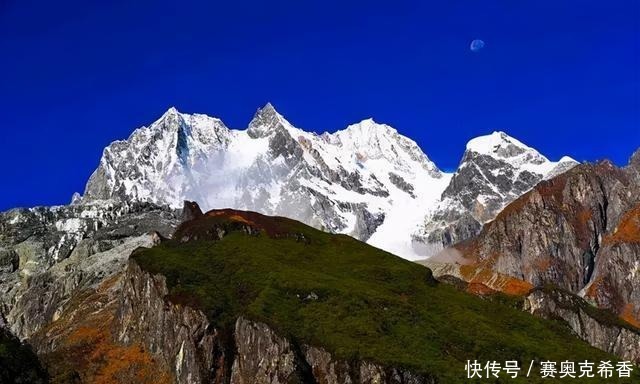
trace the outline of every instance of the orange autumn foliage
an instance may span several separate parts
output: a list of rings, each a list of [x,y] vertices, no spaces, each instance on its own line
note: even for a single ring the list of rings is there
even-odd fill
[[[614,232],[606,237],[603,241],[605,244],[634,243],[640,243],[640,205],[639,205],[624,214]]]

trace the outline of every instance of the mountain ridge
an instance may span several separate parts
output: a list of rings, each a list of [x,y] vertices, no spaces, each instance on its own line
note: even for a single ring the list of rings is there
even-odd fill
[[[347,234],[409,259],[425,258],[449,244],[444,236],[432,235],[448,225],[466,236],[474,234],[478,226],[460,230],[460,221],[432,220],[431,227],[425,220],[435,206],[449,203],[444,195],[453,180],[471,177],[465,174],[456,177],[465,166],[465,157],[456,173],[443,173],[415,142],[392,127],[369,118],[332,133],[307,132],[292,125],[269,103],[257,111],[245,130],[230,129],[220,119],[198,114],[185,114],[172,107],[150,125],[136,129],[126,140],[115,141],[105,148],[99,165],[88,181],[83,196],[73,200],[87,202],[107,199],[145,201],[179,207],[184,199],[201,201],[206,208],[232,207],[291,217],[321,229]],[[523,193],[561,164],[574,165],[573,160],[555,163],[518,141],[501,132],[501,140],[510,144],[503,151],[484,155],[489,158],[514,152],[522,156],[515,167],[504,156],[494,162],[503,171],[519,175],[524,172],[528,177],[505,186],[487,211],[486,217],[491,218],[501,206]],[[472,205],[453,202],[454,208],[465,213],[473,209]],[[499,179],[486,181],[499,185]],[[406,234],[398,238],[399,231]]]
[[[433,268],[435,275],[450,274],[476,284],[483,284],[495,290],[505,291],[497,282],[501,280],[515,280],[532,287],[554,287],[528,296],[531,311],[553,318],[562,317],[580,337],[604,348],[614,348],[633,361],[639,361],[640,353],[640,283],[640,200],[636,192],[640,183],[640,149],[633,154],[627,166],[618,168],[609,161],[581,164],[564,173],[543,181],[504,208],[493,221],[486,222],[477,236],[455,244],[438,256],[422,263]],[[619,326],[591,315],[591,307],[606,311],[636,331],[624,333]]]

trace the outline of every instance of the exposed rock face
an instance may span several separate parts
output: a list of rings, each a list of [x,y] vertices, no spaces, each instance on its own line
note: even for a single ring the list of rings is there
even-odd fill
[[[146,203],[106,203],[89,205],[77,204],[63,207],[16,209],[0,214],[0,259],[3,266],[0,270],[0,302],[1,324],[21,339],[31,344],[51,373],[53,382],[87,382],[98,376],[118,378],[123,382],[134,376],[150,378],[152,370],[157,380],[148,382],[163,382],[160,368],[148,368],[154,365],[152,357],[134,347],[123,348],[111,342],[110,330],[116,308],[113,304],[120,286],[120,276],[132,251],[140,246],[151,247],[160,240],[159,230],[163,236],[170,236],[179,222],[178,212]],[[117,355],[129,356],[130,365],[118,365]]]
[[[126,345],[119,343],[113,331],[116,327],[118,303],[122,285],[122,272],[105,279],[97,287],[77,290],[52,322],[46,324],[32,334],[27,340],[34,348],[45,365],[52,379],[52,383],[91,383],[98,382],[121,383],[168,384],[174,382],[172,368],[164,365],[140,343],[131,343]]]
[[[143,235],[125,240],[122,244],[104,252],[100,252],[84,258],[80,255],[75,255],[53,266],[41,274],[32,277],[15,292],[15,298],[10,310],[5,314],[7,321],[14,333],[22,339],[30,338],[33,334],[44,326],[58,319],[66,311],[66,304],[74,299],[75,295],[84,290],[94,288],[106,279],[122,271],[128,255],[135,249],[141,246],[149,247],[159,240],[153,235]]]
[[[620,169],[608,162],[580,165],[561,175],[543,182],[505,208],[494,221],[487,223],[478,237],[454,246],[463,254],[466,265],[459,268],[484,269],[525,281],[535,286],[552,285],[583,297],[600,308],[606,309],[627,321],[630,327],[640,325],[640,205],[637,156],[635,154],[628,167]],[[635,343],[627,350],[623,343],[633,339],[633,333],[597,324],[595,319],[586,319],[584,312],[568,310],[554,298],[543,297],[538,293],[530,298],[532,308],[564,318],[580,336],[594,345],[622,356],[637,356],[640,350]]]
[[[181,221],[185,222],[193,220],[203,216],[203,212],[197,203],[188,201],[185,201],[183,207]]]
[[[226,353],[219,331],[210,326],[205,315],[201,312],[184,305],[174,305],[164,300],[169,293],[163,276],[152,276],[142,271],[135,262],[130,261],[124,278],[124,284],[119,300],[115,334],[118,341],[125,344],[142,343],[147,349],[161,360],[163,366],[171,367],[177,383],[202,383],[211,382],[216,378],[223,380],[229,375],[228,371]]]
[[[132,260],[128,265],[118,306],[117,337],[119,342],[126,344],[142,343],[145,349],[157,356],[161,367],[171,367],[177,383],[230,383],[234,384],[301,383],[341,384],[348,383],[380,383],[409,384],[436,383],[436,380],[401,369],[385,367],[367,361],[345,361],[336,359],[324,349],[295,342],[279,335],[266,324],[239,317],[232,330],[223,330],[214,326],[201,311],[194,309],[187,303],[176,303],[180,299],[168,297],[169,293],[163,276],[150,274],[144,271]]]
[[[268,383],[303,383],[315,381],[307,364],[304,364],[294,346],[286,339],[277,335],[265,324],[252,322],[244,318],[240,318],[236,321],[234,335],[237,347],[237,355],[234,360],[232,369],[231,384]]]
[[[408,384],[431,383],[437,383],[436,379],[414,374],[407,370],[392,368],[387,368],[368,362],[348,362],[341,360],[335,360],[328,352],[321,348],[302,346],[304,357],[313,372],[313,376],[318,384],[338,384],[365,383],[369,384],[378,383]]]
[[[525,281],[494,271],[489,268],[478,267],[473,265],[464,265],[458,264],[454,261],[444,262],[440,262],[428,260],[418,262],[432,270],[434,277],[441,281],[460,287],[459,282],[464,282],[463,290],[476,295],[483,295],[488,293],[501,292],[511,295],[520,296],[528,294],[535,286]]]
[[[633,208],[625,212],[616,225],[602,240],[595,259],[593,277],[582,291],[583,296],[600,307],[614,309],[624,319],[640,329],[640,203]]]
[[[392,172],[389,172],[389,179],[395,186],[404,191],[411,196],[415,198],[414,191],[414,186],[407,182],[400,176]]]
[[[564,320],[578,336],[592,345],[626,360],[640,363],[640,330],[623,324],[612,316],[608,317],[602,312],[594,313],[594,309],[589,304],[579,297],[559,290],[548,290],[536,289],[525,298],[525,309],[536,315],[548,318]]]
[[[604,306],[621,314],[624,305],[631,303],[628,299],[637,295],[632,287],[638,286],[640,276],[632,273],[638,260],[636,243],[616,235],[619,224],[624,227],[622,232],[633,226],[636,209],[640,195],[634,192],[639,187],[629,175],[629,170],[616,169],[611,163],[605,162],[595,165],[581,165],[562,175],[541,183],[533,190],[510,205],[498,215],[497,219],[487,224],[477,239],[457,246],[467,257],[477,263],[491,264],[492,270],[528,281],[534,285],[554,284],[571,292],[579,292],[584,288],[595,283],[620,288],[621,302],[601,300]],[[623,286],[615,281],[619,276]],[[630,216],[621,222],[625,214]]]
[[[565,157],[558,162],[551,162],[535,150],[502,132],[494,132],[493,134],[476,138],[469,142],[461,163],[444,192],[440,204],[427,216],[423,230],[416,235],[427,242],[448,246],[476,235],[484,223],[493,219],[503,207],[529,190],[542,180],[563,173],[578,164],[575,160]]]
[[[0,214],[0,254],[4,265],[0,279],[0,303],[3,316],[14,333],[23,340],[45,324],[51,322],[63,309],[64,303],[70,300],[74,293],[85,288],[93,287],[106,278],[123,270],[124,263],[131,251],[139,246],[152,244],[155,238],[147,233],[156,229],[169,236],[178,222],[174,212],[146,203],[126,204],[115,204],[25,209],[17,209]]]

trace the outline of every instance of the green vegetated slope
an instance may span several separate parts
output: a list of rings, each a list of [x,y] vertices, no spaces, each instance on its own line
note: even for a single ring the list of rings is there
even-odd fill
[[[41,366],[36,356],[30,348],[22,344],[5,330],[0,327],[0,383],[25,383],[35,384],[48,382],[48,378],[46,372]]]
[[[195,306],[203,310],[215,325],[229,329],[239,315],[267,323],[281,334],[296,342],[322,346],[339,358],[371,360],[391,366],[401,366],[438,376],[442,383],[475,382],[466,379],[465,364],[468,359],[491,361],[519,360],[525,372],[530,361],[599,361],[616,359],[576,338],[563,324],[540,319],[520,311],[505,302],[484,300],[435,281],[427,268],[402,259],[344,235],[328,234],[289,219],[229,211],[201,217],[181,227],[172,240],[151,249],[139,251],[133,257],[144,270],[166,276],[170,291],[170,300]],[[561,380],[533,378],[513,380],[502,375],[500,382],[602,382],[602,380],[567,379]],[[227,234],[219,241],[207,240],[223,231]]]

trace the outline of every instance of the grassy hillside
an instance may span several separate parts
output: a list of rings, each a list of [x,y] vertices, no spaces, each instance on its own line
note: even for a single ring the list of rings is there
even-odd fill
[[[437,375],[443,383],[467,382],[464,366],[467,359],[504,361],[518,359],[526,371],[530,360],[575,361],[612,360],[610,356],[573,337],[561,324],[536,318],[505,303],[483,300],[434,280],[429,269],[402,259],[346,236],[327,234],[291,220],[233,211],[216,211],[180,227],[174,239],[152,249],[137,252],[133,257],[145,270],[165,275],[170,288],[170,299],[199,307],[220,327],[231,327],[237,316],[242,315],[264,322],[293,340],[322,346],[340,358],[349,359],[363,358],[390,365],[409,367],[413,370]],[[551,379],[515,380],[504,378],[503,382],[555,382]],[[211,240],[224,231],[222,241]],[[569,380],[576,383],[593,381]]]

